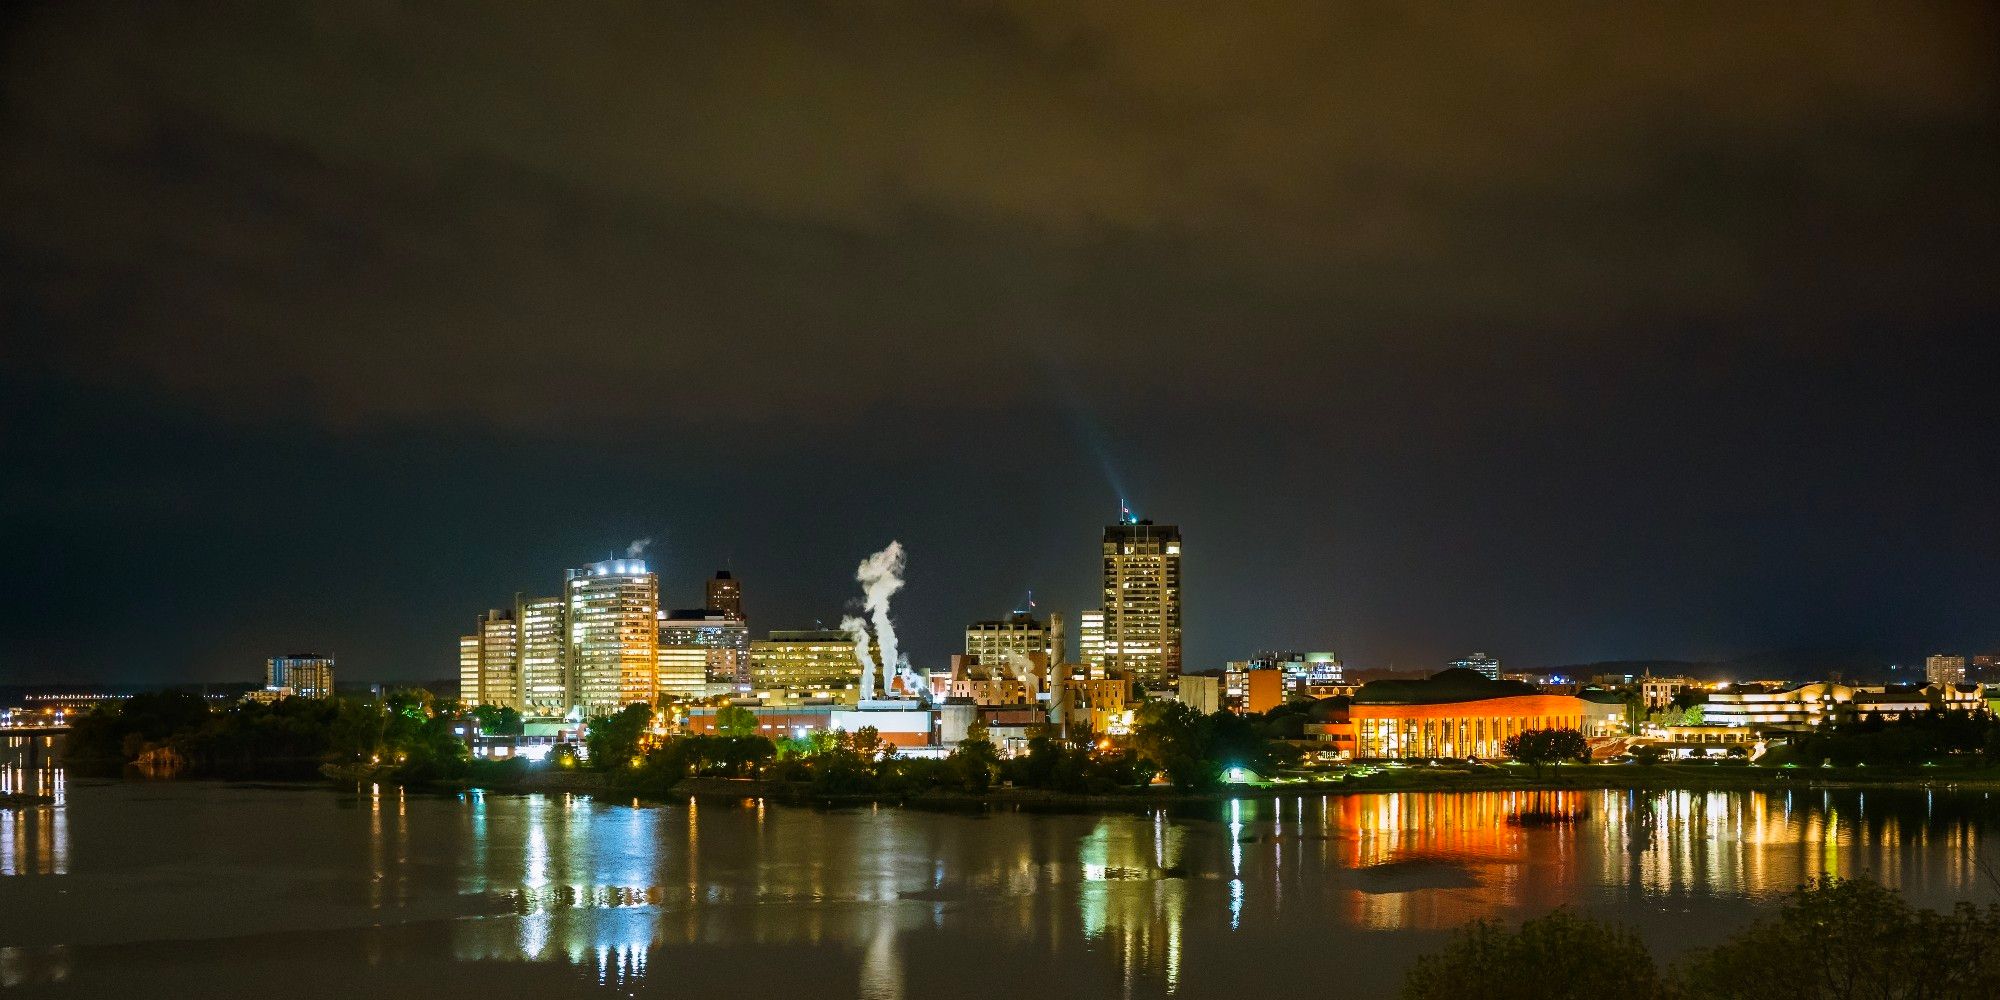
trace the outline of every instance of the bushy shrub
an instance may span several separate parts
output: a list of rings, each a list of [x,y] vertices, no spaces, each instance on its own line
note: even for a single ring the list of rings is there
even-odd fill
[[[1659,1000],[1670,995],[1653,959],[1641,941],[1628,930],[1559,910],[1511,929],[1495,921],[1477,920],[1460,930],[1445,950],[1419,958],[1405,977],[1403,1000],[1596,1000],[1613,996],[1622,1000]]]

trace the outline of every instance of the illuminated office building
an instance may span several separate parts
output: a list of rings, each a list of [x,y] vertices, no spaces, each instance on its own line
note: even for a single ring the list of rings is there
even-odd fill
[[[1105,678],[1104,645],[1104,613],[1099,608],[1080,612],[1078,630],[1079,660],[1087,669],[1088,676],[1092,678]]]
[[[965,654],[981,665],[997,665],[1006,663],[1012,655],[1026,656],[1039,653],[1047,656],[1050,662],[1057,662],[1058,656],[1053,647],[1053,634],[1049,625],[1029,613],[1017,612],[1005,619],[975,622],[965,630]]]
[[[666,694],[670,686],[679,694],[695,693],[704,682],[749,684],[749,632],[744,622],[714,608],[672,610],[661,619],[659,630],[662,670],[661,691]],[[702,678],[697,682],[687,670],[698,654],[702,664]],[[667,675],[669,658],[674,661],[674,685],[669,685]]]
[[[826,691],[830,693],[857,689],[861,665],[855,654],[853,635],[843,630],[784,630],[771,632],[767,640],[755,640],[750,643],[751,684],[758,690]]]
[[[612,559],[567,571],[566,597],[571,700],[586,716],[612,713],[633,702],[652,702],[657,688],[658,579],[640,559]]]
[[[266,689],[290,688],[296,697],[319,698],[332,698],[334,657],[307,653],[271,657],[267,660]]]
[[[516,670],[520,711],[528,717],[557,718],[565,716],[571,706],[567,643],[567,604],[562,597],[528,598],[517,594],[515,611],[519,635]]]
[[[1181,576],[1182,542],[1178,527],[1128,517],[1105,529],[1102,543],[1103,645],[1102,656],[1108,676],[1125,677],[1148,688],[1172,684],[1181,671]]]
[[[740,584],[728,570],[720,570],[706,583],[705,607],[740,622],[746,621],[743,611]]]
[[[1448,664],[1452,669],[1467,669],[1475,671],[1489,680],[1499,680],[1501,662],[1483,652],[1476,652],[1461,660]]]
[[[459,636],[459,700],[466,705],[477,705],[480,686],[480,636],[476,634]]]
[[[519,709],[521,705],[518,681],[519,630],[513,609],[493,609],[479,615],[476,635],[479,639],[479,654],[477,699],[468,699],[468,706],[489,705]]]
[[[658,665],[657,695],[692,700],[706,694],[710,650],[697,646],[661,644],[657,649]]]
[[[1926,683],[1935,686],[1954,685],[1964,683],[1966,679],[1966,657],[1959,655],[1938,653],[1928,656],[1926,662]]]

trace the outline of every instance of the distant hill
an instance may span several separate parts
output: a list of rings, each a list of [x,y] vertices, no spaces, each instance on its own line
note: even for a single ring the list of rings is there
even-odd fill
[[[1741,681],[1763,679],[1795,681],[1825,680],[1834,675],[1851,682],[1883,682],[1923,677],[1923,657],[1897,657],[1879,650],[1840,648],[1804,647],[1758,653],[1720,661],[1692,661],[1661,659],[1621,660],[1531,668],[1526,673],[1560,673],[1584,679],[1600,674],[1641,674],[1649,672],[1657,676],[1690,676],[1698,679]]]

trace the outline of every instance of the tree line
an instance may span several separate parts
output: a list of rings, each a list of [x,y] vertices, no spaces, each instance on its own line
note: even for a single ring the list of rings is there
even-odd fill
[[[244,701],[214,708],[202,696],[182,691],[147,692],[98,707],[75,720],[65,746],[65,765],[84,773],[115,773],[134,763],[159,762],[187,776],[244,779],[308,779],[320,777],[327,768],[366,768],[389,780],[410,783],[469,780],[487,768],[485,762],[474,762],[455,728],[462,714],[455,702],[440,702],[422,688],[405,688],[370,700],[287,698],[268,703]]]

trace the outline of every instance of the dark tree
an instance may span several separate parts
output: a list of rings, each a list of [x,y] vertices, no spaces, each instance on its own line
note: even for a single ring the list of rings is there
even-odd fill
[[[1537,780],[1541,778],[1543,765],[1558,764],[1566,760],[1581,761],[1588,759],[1589,750],[1587,742],[1581,732],[1571,729],[1544,729],[1525,731],[1508,737],[1503,744],[1504,752],[1511,758],[1531,765],[1534,769]]]
[[[589,720],[585,740],[592,764],[598,768],[613,769],[624,767],[637,753],[652,719],[652,707],[642,702],[634,702],[615,714],[595,716]]]

